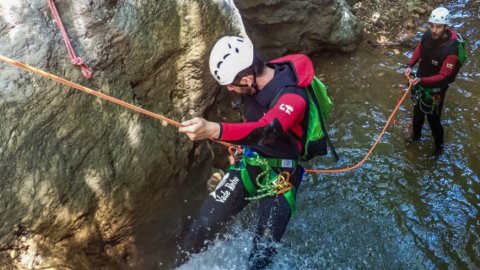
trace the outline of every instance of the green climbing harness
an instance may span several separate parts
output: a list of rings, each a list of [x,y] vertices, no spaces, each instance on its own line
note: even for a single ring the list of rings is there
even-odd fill
[[[260,156],[258,153],[251,151],[247,148],[241,148],[240,154],[236,156],[237,161],[229,167],[230,170],[239,170],[245,188],[249,196],[246,200],[254,200],[264,198],[270,196],[283,195],[287,201],[291,211],[292,215],[295,213],[296,207],[296,197],[295,199],[296,189],[289,181],[290,173],[286,171],[277,172],[275,169],[282,168],[290,168],[294,169],[298,166],[298,162],[295,160],[286,159],[268,158]],[[255,177],[255,185],[252,180],[248,171],[248,166],[260,167],[261,172]]]
[[[442,88],[438,87],[434,88],[430,88],[419,85],[417,86],[412,94],[412,99],[414,107],[418,104],[421,111],[426,114],[432,114],[436,111],[437,115],[439,112],[440,105],[442,102]]]

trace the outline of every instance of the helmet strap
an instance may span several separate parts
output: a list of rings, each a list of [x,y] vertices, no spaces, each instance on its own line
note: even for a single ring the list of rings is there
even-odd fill
[[[253,82],[251,86],[253,89],[254,87],[255,92],[253,93],[257,93],[259,90],[257,83],[257,79],[256,81],[257,78],[256,71],[254,68],[253,73]]]

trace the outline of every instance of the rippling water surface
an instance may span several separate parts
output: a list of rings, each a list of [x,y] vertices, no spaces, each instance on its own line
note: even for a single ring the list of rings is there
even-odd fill
[[[408,146],[403,142],[409,133],[412,109],[409,99],[405,101],[396,118],[396,125],[390,128],[367,163],[353,172],[339,174],[307,175],[298,196],[298,212],[289,224],[272,269],[480,269],[480,134],[480,56],[479,52],[480,40],[480,1],[457,1],[448,6],[454,13],[454,26],[469,39],[470,58],[461,71],[460,75],[448,90],[443,115],[446,146],[444,154],[438,159],[430,158],[434,143],[426,122],[424,127],[422,142]],[[373,50],[364,48],[351,55],[323,55],[316,58],[318,73],[324,73],[330,94],[335,104],[329,127],[342,160],[334,166],[341,167],[352,165],[362,159],[388,118],[398,96],[403,79],[401,66],[408,61],[412,49],[388,47]],[[189,263],[178,269],[244,269],[255,224],[254,205],[239,216],[225,239],[219,239],[211,249],[194,257]],[[309,167],[327,168],[335,165],[327,159],[318,161]]]

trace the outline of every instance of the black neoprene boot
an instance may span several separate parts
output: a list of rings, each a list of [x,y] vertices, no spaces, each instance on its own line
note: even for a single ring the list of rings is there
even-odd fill
[[[438,156],[442,155],[444,148],[443,150],[443,145],[438,145],[440,146],[436,146],[432,154],[432,157],[440,157]]]

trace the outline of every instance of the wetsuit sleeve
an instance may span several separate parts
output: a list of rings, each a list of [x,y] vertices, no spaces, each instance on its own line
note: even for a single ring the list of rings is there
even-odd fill
[[[234,123],[221,123],[221,128],[222,132],[220,136],[220,140],[244,145],[254,145],[270,143],[283,133],[284,133],[299,125],[302,121],[304,117],[306,109],[306,101],[300,95],[288,93],[281,96],[275,105],[261,118],[256,122]]]
[[[439,73],[435,75],[428,77],[421,77],[421,84],[427,86],[436,84],[440,83],[451,75],[454,70],[457,63],[458,57],[457,55],[448,55],[442,64],[442,66]]]
[[[422,48],[421,41],[417,46],[414,52],[407,65],[410,67],[416,66],[414,65],[419,61],[421,57],[421,52]]]

